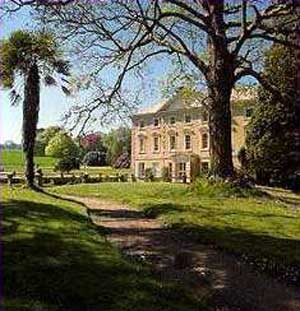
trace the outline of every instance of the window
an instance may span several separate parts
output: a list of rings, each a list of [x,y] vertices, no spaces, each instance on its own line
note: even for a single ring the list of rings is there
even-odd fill
[[[207,149],[208,147],[208,133],[203,133],[202,136],[202,149]]]
[[[180,164],[179,162],[178,169],[178,176],[181,177],[186,176],[186,164],[185,162],[181,162]]]
[[[157,162],[153,162],[152,165],[152,171],[154,176],[157,177],[159,174],[159,163]]]
[[[141,121],[140,122],[139,124],[140,128],[143,128],[145,125],[144,121],[143,120]]]
[[[187,150],[191,149],[191,136],[189,135],[185,135],[185,149]]]
[[[170,124],[175,124],[176,123],[176,119],[175,116],[172,116],[170,119]]]
[[[153,140],[154,144],[153,148],[154,146],[153,150],[156,152],[159,151],[159,138],[158,137],[154,137],[154,142]]]
[[[177,136],[173,135],[171,136],[170,137],[170,150],[175,150],[176,148],[176,137]]]
[[[154,120],[154,125],[155,127],[159,126],[159,120],[160,119],[156,118]]]
[[[202,162],[201,167],[202,172],[204,173],[208,173],[209,169],[209,163],[207,162]]]
[[[249,118],[250,117],[252,116],[253,112],[253,108],[247,108],[245,111],[245,117]]]
[[[208,115],[207,111],[204,110],[202,114],[202,120],[203,122],[207,122],[208,120]]]
[[[168,166],[169,173],[168,171],[169,177],[171,177],[173,176],[173,168],[172,163],[169,163],[169,168]]]
[[[139,144],[140,142],[139,147],[140,153],[144,153],[145,151],[145,144],[143,136],[141,139],[140,137]]]
[[[145,163],[139,163],[138,166],[138,176],[141,178],[145,176]]]
[[[187,114],[185,116],[185,121],[186,123],[190,123],[191,121],[191,115]]]

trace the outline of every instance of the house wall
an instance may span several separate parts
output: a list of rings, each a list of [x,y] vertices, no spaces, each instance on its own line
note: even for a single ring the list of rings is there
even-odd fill
[[[135,176],[138,176],[138,166],[140,162],[145,163],[145,168],[152,167],[153,163],[158,163],[159,169],[158,177],[162,168],[172,161],[172,157],[177,154],[181,153],[189,155],[198,155],[200,160],[200,167],[202,162],[209,162],[209,146],[203,150],[202,145],[202,134],[208,133],[208,125],[207,121],[203,120],[203,111],[199,108],[192,108],[194,109],[171,111],[162,111],[155,114],[147,114],[137,115],[133,117],[132,138],[132,166]],[[245,125],[248,123],[244,116],[235,116],[233,119],[233,129],[232,133],[233,149],[233,159],[235,167],[239,165],[237,158],[238,151],[244,145],[245,137]],[[176,148],[173,152],[170,148],[170,135],[175,135],[176,139]],[[185,144],[185,135],[190,135],[191,141],[191,149],[186,151]],[[159,151],[154,151],[154,137],[158,137],[159,147]],[[143,138],[145,147],[144,153],[140,151],[140,139]],[[186,114],[191,116],[191,122],[187,123],[185,121]],[[176,117],[176,123],[171,125],[171,117]],[[159,126],[154,125],[154,119],[159,119]],[[144,126],[140,127],[142,121]]]

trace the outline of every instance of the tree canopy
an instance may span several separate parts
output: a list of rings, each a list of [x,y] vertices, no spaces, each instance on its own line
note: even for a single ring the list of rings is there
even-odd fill
[[[45,31],[33,32],[19,30],[12,33],[8,38],[1,41],[0,52],[0,82],[2,87],[10,90],[10,98],[13,105],[17,104],[21,99],[19,87],[23,85],[24,98],[23,99],[23,112],[22,143],[26,161],[25,170],[26,181],[29,187],[34,188],[34,152],[40,104],[40,95],[41,79],[44,80],[45,85],[55,85],[57,81],[54,76],[60,77],[62,82],[61,86],[63,91],[68,94],[68,88],[64,85],[67,81],[62,76],[69,76],[69,66],[68,62],[62,59],[62,55],[53,34]]]
[[[80,151],[78,146],[74,141],[70,135],[69,135],[65,132],[60,131],[50,140],[46,148],[45,152],[47,156],[51,156],[57,158],[69,158],[67,157],[74,158],[79,157]]]
[[[289,185],[297,172],[300,168],[300,150],[295,136],[300,134],[299,113],[296,109],[295,101],[298,90],[296,69],[296,56],[294,50],[276,44],[266,53],[265,64],[265,73],[268,77],[278,88],[282,92],[289,94],[290,100],[285,101],[281,101],[273,94],[262,89],[260,90],[257,105],[250,123],[248,127],[246,143],[247,147],[247,156],[249,163],[250,169],[257,174],[258,181],[267,183],[272,180],[283,186]]]

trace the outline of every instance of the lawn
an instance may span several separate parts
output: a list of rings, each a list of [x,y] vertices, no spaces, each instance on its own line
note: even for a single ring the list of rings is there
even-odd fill
[[[23,172],[24,170],[24,155],[22,151],[20,150],[1,150],[1,165],[4,166],[4,170],[7,171],[12,171],[14,170],[18,172]],[[35,163],[39,165],[42,168],[51,168],[55,165],[56,159],[51,157],[35,157]]]
[[[9,172],[16,171],[18,175],[22,175],[24,171],[24,153],[20,150],[1,150],[0,163],[4,168],[4,172]],[[109,166],[103,167],[84,167],[82,166],[80,170],[75,170],[71,172],[77,174],[84,172],[93,175],[103,174],[104,175],[114,175],[117,173],[121,174],[125,173],[129,173],[130,169],[115,169]],[[57,160],[57,159],[50,157],[35,157],[35,163],[39,165],[40,168],[42,168],[43,172],[48,175],[54,175],[56,174],[53,169]]]
[[[3,265],[4,309],[14,311],[51,310],[68,310],[73,311],[98,310],[202,310],[201,305],[188,293],[176,284],[163,284],[152,275],[148,267],[125,259],[96,229],[87,219],[84,208],[72,202],[55,198],[49,195],[34,192],[19,188],[11,190],[4,186],[2,190],[2,221]]]
[[[168,226],[177,229],[200,242],[213,244],[232,253],[249,255],[255,258],[266,259],[280,265],[295,265],[300,266],[300,210],[282,204],[267,196],[259,196],[240,198],[213,197],[211,191],[198,193],[191,190],[187,185],[162,183],[102,183],[97,184],[66,186],[55,188],[55,192],[62,194],[67,194],[96,197],[107,200],[113,200],[125,203],[143,210],[147,214],[153,217],[157,217]]]

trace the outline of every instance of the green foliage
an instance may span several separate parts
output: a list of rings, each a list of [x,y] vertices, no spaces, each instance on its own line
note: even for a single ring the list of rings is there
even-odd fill
[[[126,152],[131,155],[131,132],[130,128],[124,127],[120,127],[120,128],[113,130],[112,130],[107,134],[104,136],[103,140],[103,144],[107,151],[107,154],[106,159],[108,163],[108,164],[113,165],[119,156]]]
[[[165,182],[170,182],[171,180],[170,172],[168,167],[163,167],[162,170],[162,174],[161,172],[162,176],[162,180]]]
[[[79,170],[80,168],[80,161],[78,158],[67,156],[69,157],[66,157],[59,159],[55,165],[54,170],[54,171],[58,171],[62,173],[66,172],[68,173],[73,170]]]
[[[50,156],[58,158],[75,157],[75,158],[79,156],[80,151],[78,146],[73,140],[71,136],[70,136],[65,132],[58,132],[49,142],[46,148],[45,152],[47,156]]]
[[[51,126],[45,129],[38,129],[37,131],[37,135],[35,145],[35,155],[38,156],[44,156],[46,147],[51,139],[59,132],[63,130],[58,126]]]
[[[27,75],[28,69],[33,65],[33,60],[39,67],[40,72],[45,78],[46,85],[53,84],[54,78],[51,76],[54,72],[60,74],[67,76],[69,75],[69,67],[68,62],[62,60],[62,53],[58,47],[53,34],[46,32],[29,32],[21,30],[14,31],[8,39],[2,40],[0,53],[1,57],[1,83],[3,87],[13,89],[11,95],[12,95],[13,103],[15,103],[15,99],[19,99],[20,97],[13,88],[14,87],[15,79],[18,74]]]
[[[216,180],[204,178],[198,178],[191,186],[191,188],[197,195],[202,196],[213,198],[223,197],[228,198],[233,197],[240,198],[253,197],[258,196],[258,197],[263,195],[262,192],[254,188],[246,187],[242,187],[232,182],[228,181],[220,180]]]
[[[238,152],[238,155],[237,156],[239,161],[241,165],[242,170],[246,172],[248,171],[249,161],[246,148],[244,147],[246,146],[242,146]]]
[[[296,178],[295,174],[300,168],[300,153],[296,146],[295,133],[300,130],[296,114],[295,95],[297,92],[295,69],[296,63],[295,55],[292,51],[285,47],[273,45],[266,55],[265,66],[265,73],[271,82],[283,93],[289,95],[290,100],[285,102],[281,102],[272,94],[262,89],[259,92],[259,101],[255,109],[247,130],[246,144],[247,154],[249,161],[249,170],[257,176],[258,182],[265,183],[275,182],[279,185],[288,186],[291,179]]]
[[[154,181],[154,176],[152,168],[146,168],[145,173],[145,181],[149,181],[150,182]]]
[[[83,160],[83,164],[89,166],[105,166],[106,162],[106,155],[104,152],[96,151],[90,151],[84,156]]]

